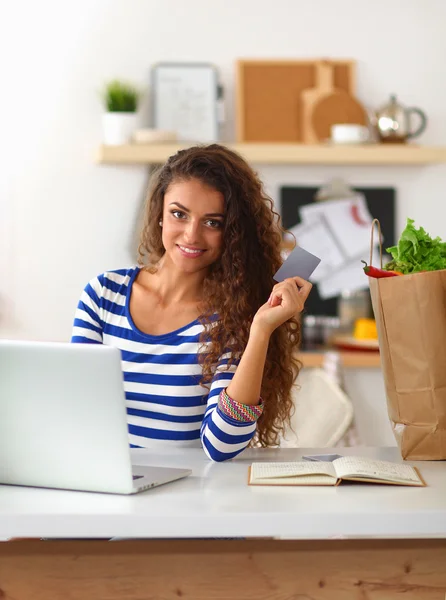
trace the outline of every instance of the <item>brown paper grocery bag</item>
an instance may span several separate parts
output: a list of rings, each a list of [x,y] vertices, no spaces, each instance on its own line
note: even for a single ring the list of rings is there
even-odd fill
[[[414,460],[446,460],[446,270],[441,270],[381,279],[369,279],[373,310],[377,326],[382,367],[385,383],[389,416],[403,458]]]

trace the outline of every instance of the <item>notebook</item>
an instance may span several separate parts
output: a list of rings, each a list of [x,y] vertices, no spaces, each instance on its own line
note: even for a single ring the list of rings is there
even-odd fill
[[[354,456],[344,456],[331,462],[311,462],[307,461],[285,462],[253,462],[249,470],[249,485],[310,486],[337,486],[343,481],[353,481],[371,483],[411,486],[427,486],[417,468],[410,465],[405,464]]]

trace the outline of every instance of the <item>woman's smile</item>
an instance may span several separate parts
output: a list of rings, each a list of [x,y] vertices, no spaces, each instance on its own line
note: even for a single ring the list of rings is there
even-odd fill
[[[177,246],[179,249],[182,255],[187,257],[188,258],[196,258],[203,255],[204,254],[206,250],[201,249],[183,245],[177,244]]]

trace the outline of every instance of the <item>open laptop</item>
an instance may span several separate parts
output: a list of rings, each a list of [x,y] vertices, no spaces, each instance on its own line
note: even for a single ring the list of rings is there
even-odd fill
[[[188,476],[192,471],[178,468],[132,466],[129,444],[120,350],[102,345],[0,340],[0,483],[6,484],[122,494],[132,494]]]

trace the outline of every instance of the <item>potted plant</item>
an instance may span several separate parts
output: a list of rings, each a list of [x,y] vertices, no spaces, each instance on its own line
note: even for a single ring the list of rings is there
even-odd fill
[[[119,80],[114,80],[106,83],[103,95],[103,99],[106,111],[103,117],[103,142],[107,145],[121,145],[129,142],[134,131],[137,125],[137,110],[141,94],[134,86]]]

